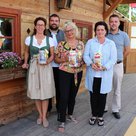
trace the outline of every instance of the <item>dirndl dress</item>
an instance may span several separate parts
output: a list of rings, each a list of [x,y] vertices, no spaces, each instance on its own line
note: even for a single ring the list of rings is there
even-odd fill
[[[31,57],[28,74],[27,92],[27,96],[32,99],[44,100],[47,99],[51,98],[55,96],[55,85],[54,81],[53,70],[51,64],[43,65],[38,63],[38,59],[33,55],[37,55],[39,53],[39,48],[33,46],[33,37],[31,37],[30,44],[30,57]],[[40,50],[45,50],[46,48],[49,52],[50,47],[49,43],[49,39],[47,36],[46,40],[47,46],[40,48]]]
[[[38,64],[37,59],[33,58],[30,62],[30,66],[28,76],[28,83],[27,96],[32,99],[36,99],[43,100],[51,98],[55,96],[55,86],[54,81],[53,72],[51,64],[45,65]]]

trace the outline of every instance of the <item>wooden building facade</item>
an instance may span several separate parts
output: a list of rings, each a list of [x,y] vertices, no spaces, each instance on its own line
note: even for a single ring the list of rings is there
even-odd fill
[[[11,27],[11,33],[10,35],[2,33],[0,29],[0,48],[2,46],[2,42],[6,39],[10,40],[12,46],[11,51],[16,52],[23,58],[24,56],[24,47],[25,49],[24,42],[25,38],[32,33],[33,29],[33,22],[35,18],[40,16],[45,17],[48,21],[48,17],[52,14],[55,13],[59,15],[61,19],[60,27],[63,27],[64,22],[70,20],[76,23],[79,29],[80,35],[79,33],[79,38],[85,42],[88,39],[93,37],[93,29],[94,25],[97,21],[104,20],[110,15],[112,11],[110,8],[106,10],[105,6],[107,2],[104,0],[30,0],[24,0],[26,1],[18,0],[0,0],[0,28],[1,26],[5,20],[9,20]],[[26,93],[26,71],[20,67],[13,70],[8,70],[0,69],[0,124],[5,124],[11,121],[26,115],[30,113],[34,110],[34,106],[33,101],[27,98]],[[80,88],[80,93],[84,88],[84,81],[85,75],[83,78]],[[110,5],[113,9],[122,1],[115,0],[116,5]]]

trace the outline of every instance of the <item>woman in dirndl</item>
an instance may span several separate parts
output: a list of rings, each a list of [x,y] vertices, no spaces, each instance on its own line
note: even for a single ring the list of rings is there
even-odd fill
[[[37,124],[43,124],[44,127],[48,127],[49,124],[47,118],[47,114],[48,102],[49,98],[51,98],[55,96],[55,88],[52,68],[51,63],[54,57],[54,46],[53,39],[46,36],[45,32],[46,30],[46,19],[43,18],[43,17],[39,17],[35,19],[34,24],[34,31],[32,35],[33,36],[29,36],[25,39],[25,43],[26,47],[25,50],[24,63],[22,66],[22,68],[24,68],[28,69],[28,81],[27,96],[31,99],[35,100],[36,107],[39,114],[39,116],[37,120]],[[28,62],[29,58],[31,60]]]

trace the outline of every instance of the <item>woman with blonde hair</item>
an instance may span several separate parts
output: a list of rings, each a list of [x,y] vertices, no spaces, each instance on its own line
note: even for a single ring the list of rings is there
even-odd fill
[[[82,42],[77,39],[78,35],[78,29],[76,25],[72,22],[66,22],[64,25],[64,30],[66,41],[63,41],[59,43],[55,52],[55,61],[60,64],[59,70],[60,74],[59,80],[60,94],[59,106],[58,121],[60,122],[59,125],[58,131],[63,132],[64,132],[65,125],[66,119],[66,110],[68,115],[67,120],[72,121],[77,124],[77,120],[72,116],[73,114],[75,103],[75,98],[77,94],[81,80],[82,76],[82,68],[83,60],[82,55],[83,57],[84,46],[83,42]]]

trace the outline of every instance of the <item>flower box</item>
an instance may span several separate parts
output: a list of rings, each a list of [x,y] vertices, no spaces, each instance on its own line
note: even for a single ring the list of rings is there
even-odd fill
[[[4,69],[0,69],[0,82],[11,80],[15,79],[20,78],[26,77],[26,70],[25,70],[21,68],[23,67],[19,66],[16,68]]]
[[[20,64],[21,64],[21,59],[18,55],[17,53],[13,52],[3,52],[1,53],[0,54],[0,68],[6,69],[15,68]]]

